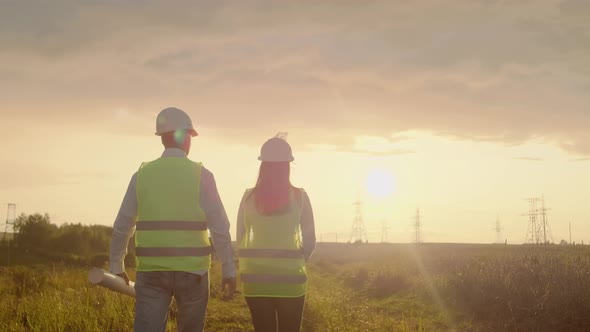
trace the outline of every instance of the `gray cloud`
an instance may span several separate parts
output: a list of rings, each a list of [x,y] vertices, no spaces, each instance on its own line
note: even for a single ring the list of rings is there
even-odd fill
[[[417,128],[456,138],[518,144],[533,138],[543,139],[574,153],[590,155],[588,127],[590,123],[590,56],[590,9],[586,1],[476,1],[432,2],[348,1],[328,2],[294,1],[183,1],[172,4],[153,1],[100,1],[82,2],[60,0],[31,6],[19,0],[5,3],[0,16],[0,74],[0,97],[3,101],[3,117],[41,120],[48,126],[63,123],[111,128],[112,114],[104,110],[125,107],[139,121],[126,132],[141,133],[145,124],[160,109],[173,104],[190,111],[200,125],[228,133],[228,138],[241,140],[249,136],[265,137],[268,129],[306,132],[309,143],[339,144],[347,150],[343,137],[357,135],[383,135]]]

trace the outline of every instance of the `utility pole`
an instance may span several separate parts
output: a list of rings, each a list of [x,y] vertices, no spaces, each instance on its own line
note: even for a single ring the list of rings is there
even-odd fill
[[[5,230],[3,236],[2,242],[6,245],[7,263],[9,266],[11,263],[11,252],[10,254],[12,243],[7,242],[7,237],[10,232],[11,238],[10,242],[14,241],[15,233],[14,229],[16,218],[16,204],[12,203],[8,203],[7,216],[5,226]]]
[[[525,243],[530,244],[547,244],[552,242],[551,230],[548,222],[547,211],[552,210],[545,206],[544,194],[541,198],[537,197],[529,198],[526,199],[529,205],[529,211],[522,216],[528,216],[528,222],[527,233]]]
[[[539,199],[537,198],[527,198],[529,206],[529,211],[522,215],[530,217],[529,218],[525,243],[532,244],[539,244],[540,240],[539,231],[537,220],[537,206]]]
[[[546,208],[545,205],[545,201],[544,196],[543,194],[540,200],[541,202],[541,207],[539,211],[540,211],[543,230],[543,244],[547,244],[552,241],[551,231],[549,226],[547,214],[547,211],[551,210],[550,208]]]
[[[16,204],[12,203],[8,204],[7,214],[7,218],[5,224],[5,230],[3,236],[3,241],[6,241],[8,234],[11,234],[12,237],[14,237],[14,226],[16,218]]]
[[[497,216],[497,217],[494,230],[495,230],[496,234],[496,243],[502,243],[503,241],[502,231],[503,229],[500,222],[499,216]]]
[[[572,237],[571,226],[571,222],[569,222],[569,242],[571,246],[572,243]]]
[[[352,228],[350,240],[351,243],[357,243],[368,242],[368,238],[365,225],[364,224],[362,209],[363,202],[360,199],[360,194],[357,199],[353,204],[355,207],[355,215],[354,215]]]
[[[415,243],[420,243],[421,241],[421,229],[420,210],[418,209],[417,208],[416,213],[414,219],[414,223],[415,239]]]
[[[389,227],[386,222],[385,219],[382,223],[382,227],[381,242],[384,243],[388,242],[388,233]]]

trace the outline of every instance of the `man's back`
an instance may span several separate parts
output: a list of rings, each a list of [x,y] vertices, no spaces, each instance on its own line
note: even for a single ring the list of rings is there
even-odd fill
[[[123,261],[129,239],[136,230],[136,254],[138,263],[136,288],[135,331],[164,331],[172,296],[176,297],[179,330],[198,331],[203,329],[209,293],[210,242],[207,232],[209,230],[219,258],[222,262],[223,283],[235,290],[235,270],[228,219],[218,193],[213,174],[199,163],[192,162],[187,158],[191,137],[197,135],[187,114],[177,109],[171,108],[162,111],[158,116],[156,134],[162,137],[162,143],[166,148],[160,158],[144,164],[132,177],[115,222],[111,244],[110,270],[128,280]]]

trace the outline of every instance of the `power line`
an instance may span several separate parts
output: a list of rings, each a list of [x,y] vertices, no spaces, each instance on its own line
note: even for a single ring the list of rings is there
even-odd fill
[[[12,203],[8,203],[7,216],[5,224],[5,230],[3,236],[3,240],[6,240],[8,234],[14,234],[14,226],[16,218],[16,204]]]
[[[529,211],[522,216],[529,216],[527,228],[527,232],[525,240],[525,243],[532,244],[538,244],[537,219],[536,207],[538,202],[538,198],[526,198],[529,206]]]
[[[353,204],[355,207],[355,211],[352,228],[350,240],[351,243],[357,243],[368,242],[368,238],[366,228],[364,223],[363,216],[362,207],[363,203],[360,199],[360,194],[357,199]]]
[[[414,227],[415,243],[420,243],[421,241],[421,220],[420,211],[418,208],[414,217]]]
[[[499,216],[496,219],[495,225],[494,229],[496,234],[496,243],[500,243],[504,242],[502,234],[503,228],[500,221]]]
[[[381,238],[381,242],[384,243],[389,242],[388,239],[388,232],[390,228],[387,224],[388,223],[384,220],[382,223]]]
[[[11,262],[11,244],[6,243],[9,232],[13,240],[15,232],[14,227],[16,219],[16,204],[12,203],[8,203],[7,216],[5,224],[5,230],[2,238],[2,242],[6,244],[6,259],[9,266]]]
[[[526,233],[525,243],[530,244],[547,244],[552,242],[551,230],[548,221],[548,215],[547,211],[551,210],[550,208],[546,208],[544,196],[540,197],[526,198],[529,206],[529,211],[522,216],[528,216],[527,235]]]
[[[541,200],[541,207],[539,211],[541,216],[541,220],[543,232],[543,243],[546,244],[553,242],[552,234],[548,220],[548,216],[547,211],[551,210],[550,208],[546,208],[545,206],[545,202],[544,195],[542,195]]]

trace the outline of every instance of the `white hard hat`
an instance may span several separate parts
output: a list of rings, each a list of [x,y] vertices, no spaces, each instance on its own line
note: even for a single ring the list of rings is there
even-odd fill
[[[290,162],[294,160],[294,158],[292,154],[292,150],[289,144],[282,138],[275,137],[266,141],[261,148],[260,157],[259,155],[258,160],[265,162]]]
[[[188,114],[181,110],[173,107],[168,108],[164,109],[158,114],[156,122],[156,135],[160,136],[166,133],[170,133],[179,130],[187,130],[193,137],[199,134],[194,130],[191,119]]]

